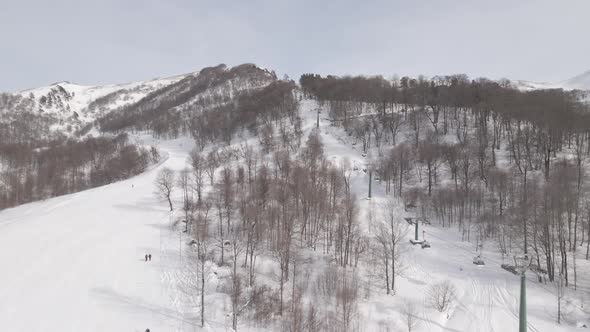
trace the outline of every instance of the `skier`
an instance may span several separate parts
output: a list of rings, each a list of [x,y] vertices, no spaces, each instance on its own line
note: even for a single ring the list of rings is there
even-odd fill
[[[147,263],[148,259],[148,254],[145,254],[145,260]]]
[[[148,330],[147,328],[145,332],[150,332],[150,331],[149,327]]]
[[[151,261],[152,255],[150,254],[148,254],[148,260]]]

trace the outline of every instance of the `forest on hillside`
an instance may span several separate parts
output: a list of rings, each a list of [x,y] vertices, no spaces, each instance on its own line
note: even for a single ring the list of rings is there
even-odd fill
[[[151,164],[155,163],[160,160],[159,152],[153,147],[149,150],[131,143],[126,134],[110,137],[91,137],[80,140],[71,139],[49,140],[44,140],[26,143],[0,143],[0,209],[11,207],[30,202],[72,193],[122,180],[141,173]]]
[[[414,210],[419,219],[458,229],[465,241],[490,245],[508,259],[523,254],[543,282],[557,282],[575,290],[578,286],[577,258],[590,258],[590,184],[587,168],[590,146],[590,111],[583,92],[557,89],[521,91],[508,81],[472,80],[465,75],[391,79],[364,76],[344,77],[303,74],[298,84],[247,64],[228,69],[224,66],[212,67],[157,90],[138,101],[106,113],[85,130],[95,127],[101,135],[73,137],[50,130],[54,123],[40,115],[27,112],[9,115],[17,121],[0,123],[0,209],[111,183],[139,174],[161,158],[157,149],[137,146],[128,139],[133,132],[149,133],[160,140],[188,136],[196,143],[182,172],[164,168],[159,174],[155,186],[191,239],[191,259],[187,260],[183,289],[190,293],[203,325],[206,315],[204,302],[207,266],[213,262],[229,273],[220,290],[231,298],[232,326],[246,318],[263,325],[279,322],[289,331],[355,330],[358,300],[369,291],[362,288],[369,279],[359,271],[374,271],[381,291],[395,296],[397,278],[404,270],[400,243],[406,240],[405,225],[400,224],[398,205]],[[367,164],[355,166],[345,159],[337,162],[328,159],[320,130],[306,131],[302,106],[311,100],[317,105],[317,118],[344,132],[343,142],[361,150]],[[361,209],[357,195],[351,187],[351,172],[359,167],[373,176],[388,194],[388,204],[379,204],[369,214]],[[427,304],[443,313],[449,305],[438,300],[453,293],[452,285],[442,282],[429,289]],[[258,283],[257,262],[270,258],[279,270],[276,282]],[[312,270],[308,253],[319,252],[331,263],[318,271]],[[4,96],[5,105],[16,100]]]
[[[590,203],[587,161],[590,154],[590,109],[581,100],[585,92],[557,89],[521,91],[511,86],[510,81],[470,80],[464,75],[412,79],[407,77],[392,82],[379,77],[325,77],[309,74],[301,77],[300,82],[304,93],[327,105],[334,125],[343,127],[350,135],[363,144],[365,150],[376,147],[379,152],[374,161],[374,170],[386,184],[387,190],[403,198],[406,204],[419,205],[424,216],[440,220],[443,226],[457,225],[463,229],[465,238],[496,239],[501,252],[510,256],[515,250],[531,255],[537,267],[546,271],[550,281],[562,275],[566,285],[576,287],[575,251],[584,250],[587,260],[590,247]],[[405,137],[398,138],[400,131]]]
[[[470,80],[463,75],[423,79],[402,78],[392,81],[377,77],[339,77],[308,74],[300,78],[300,91],[272,95],[264,88],[248,109],[259,110],[253,120],[239,122],[255,124],[256,145],[245,143],[244,132],[249,126],[242,127],[228,137],[202,135],[214,129],[192,131],[197,144],[187,163],[187,168],[176,174],[168,168],[161,171],[155,186],[181,220],[195,250],[187,262],[188,276],[183,287],[194,301],[204,325],[207,265],[211,262],[227,267],[229,276],[221,288],[231,299],[233,328],[237,328],[239,319],[248,319],[263,325],[278,321],[288,331],[335,331],[356,330],[360,296],[368,296],[367,277],[361,271],[376,273],[383,293],[396,294],[396,279],[404,269],[400,244],[407,239],[397,208],[398,200],[408,209],[414,208],[421,220],[459,229],[464,240],[480,245],[485,242],[511,262],[514,256],[528,256],[529,268],[543,279],[575,290],[578,284],[576,253],[582,251],[587,260],[590,246],[590,205],[586,164],[590,151],[588,106],[581,101],[582,92],[558,90],[519,91],[506,81]],[[300,134],[301,102],[310,98],[318,103],[318,118],[327,116],[333,127],[344,129],[350,143],[366,152],[366,171],[374,174],[390,196],[390,203],[376,206],[368,216],[361,211],[357,195],[350,189],[353,166],[345,160],[337,164],[327,159],[319,130],[312,130],[307,138]],[[447,310],[454,292],[452,285],[445,281],[429,288],[426,303],[442,313]],[[256,261],[270,257],[280,272],[275,283],[257,283]],[[332,264],[318,271],[309,265],[308,251],[326,254]],[[172,192],[179,189],[182,201],[175,207]],[[231,115],[239,120],[244,108],[237,107]],[[361,230],[369,222],[369,232]]]

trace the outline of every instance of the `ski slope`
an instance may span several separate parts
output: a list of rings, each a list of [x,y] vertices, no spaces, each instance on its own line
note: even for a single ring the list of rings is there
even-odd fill
[[[167,284],[161,281],[164,270],[172,260],[165,257],[174,255],[166,251],[165,244],[169,212],[154,195],[154,180],[159,167],[184,164],[185,154],[168,147],[169,158],[162,164],[143,174],[128,180],[83,192],[25,205],[0,212],[0,259],[2,266],[0,277],[0,324],[4,330],[16,332],[53,331],[144,331],[149,328],[153,331],[175,331],[179,323],[178,315],[171,305],[172,301]],[[145,253],[152,253],[152,262],[144,262]],[[169,141],[167,145],[179,147],[182,141]]]
[[[193,144],[190,139],[159,141],[143,136],[143,143],[157,145],[168,158],[143,174],[128,180],[78,193],[0,211],[0,323],[4,330],[16,332],[57,331],[146,331],[198,331],[198,322],[173,282],[179,266],[179,249],[183,242],[170,226],[170,214],[165,203],[157,199],[154,193],[154,182],[157,172],[164,166],[180,171]],[[418,325],[413,331],[483,331],[517,331],[518,322],[519,278],[501,269],[501,260],[492,243],[484,245],[485,268],[471,264],[476,249],[473,243],[461,241],[461,236],[454,229],[442,229],[435,223],[431,226],[425,226],[426,238],[433,246],[429,249],[403,244],[405,270],[397,279],[396,296],[387,295],[378,280],[371,285],[371,296],[360,299],[358,321],[363,331],[405,331],[403,313],[404,301],[409,300],[419,304]],[[361,229],[368,234],[366,212],[385,200],[384,188],[376,181],[373,200],[366,200],[368,175],[361,171],[367,161],[358,147],[353,146],[343,131],[322,120],[320,126],[326,157],[336,163],[345,158],[360,168],[351,175],[351,188],[357,195],[361,211]],[[529,275],[527,288],[529,331],[577,331],[576,325],[587,322],[587,313],[581,309],[579,299],[569,299],[565,306],[568,312],[568,322],[561,325],[555,324],[556,302],[553,286],[539,284]],[[207,306],[207,331],[230,331],[231,322],[223,318],[228,315],[227,294],[216,293],[213,281],[208,281]],[[439,313],[424,303],[429,285],[441,280],[450,280],[457,289],[457,299],[448,315]],[[302,107],[305,136],[315,127],[317,104],[304,100]],[[271,280],[275,266],[270,259],[268,264],[258,264],[259,280]],[[240,322],[239,331],[262,331],[245,320]],[[318,253],[314,269],[319,271],[327,261]],[[587,266],[580,265],[580,284],[587,278]],[[365,266],[364,275],[379,275],[381,271]],[[143,256],[152,253],[152,262],[145,262]],[[400,217],[410,216],[400,206]],[[412,228],[408,225],[408,240],[412,235]]]

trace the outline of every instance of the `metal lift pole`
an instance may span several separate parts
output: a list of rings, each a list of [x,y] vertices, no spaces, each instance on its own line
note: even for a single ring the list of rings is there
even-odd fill
[[[526,300],[526,280],[524,270],[521,275],[520,298],[519,324],[519,332],[527,332],[527,323]]]

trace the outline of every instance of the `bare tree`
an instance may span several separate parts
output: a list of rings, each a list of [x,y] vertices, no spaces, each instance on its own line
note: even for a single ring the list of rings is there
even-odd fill
[[[216,170],[219,166],[219,160],[217,155],[215,151],[210,151],[207,155],[205,162],[205,171],[210,181],[210,185],[213,186],[215,178],[215,172]]]
[[[428,180],[428,195],[430,196],[432,192],[433,182],[437,177],[437,170],[440,157],[440,146],[436,142],[436,137],[434,133],[428,133],[425,140],[421,141],[418,145],[417,157],[419,162],[425,166],[427,170]]]
[[[283,304],[284,286],[289,277],[289,267],[293,253],[292,242],[294,230],[294,220],[290,210],[285,210],[283,224],[279,230],[276,246],[274,252],[274,256],[279,264],[280,272],[279,282],[280,288],[280,299],[279,314],[282,315],[283,311]]]
[[[391,152],[391,156],[393,160],[396,160],[396,163],[399,170],[397,174],[399,178],[398,195],[400,197],[402,196],[404,176],[408,171],[410,167],[412,156],[411,149],[407,143],[401,143],[396,146]]]
[[[155,183],[157,188],[157,193],[162,199],[166,199],[169,204],[170,211],[173,211],[173,204],[171,198],[172,193],[174,189],[174,171],[169,168],[165,167],[158,173]]]
[[[373,236],[379,249],[379,256],[383,261],[385,276],[387,294],[391,293],[395,294],[395,277],[400,274],[403,267],[401,257],[403,253],[400,248],[400,244],[405,238],[407,234],[407,228],[402,224],[396,202],[392,198],[387,203],[379,205],[377,220],[373,220],[372,214],[370,216]]]
[[[419,319],[418,314],[419,314],[417,305],[414,301],[407,299],[404,302],[404,307],[403,305],[402,313],[405,319],[408,332],[411,332],[417,326],[419,322],[418,317]]]
[[[183,202],[182,208],[184,213],[185,232],[189,232],[189,228],[192,227],[193,218],[193,214],[196,206],[193,200],[192,190],[191,185],[192,181],[191,176],[191,172],[188,168],[184,168],[184,169],[180,171],[179,176],[177,180],[177,184],[182,192]]]
[[[427,293],[427,301],[432,307],[440,312],[446,311],[454,300],[456,295],[456,290],[449,280],[444,280],[446,281],[439,282],[430,286]]]
[[[376,243],[376,252],[378,252],[377,256],[379,257],[382,262],[384,270],[385,275],[386,289],[386,293],[389,294],[391,293],[390,282],[390,262],[389,237],[387,226],[381,222],[374,222],[375,224],[372,230]]]
[[[396,144],[396,136],[400,129],[403,122],[402,118],[399,114],[393,113],[390,114],[387,114],[382,120],[385,126],[389,129],[389,133],[391,137],[391,143],[394,147]]]
[[[393,293],[395,294],[395,277],[400,274],[402,266],[401,258],[402,252],[398,245],[407,237],[407,228],[402,223],[396,203],[392,198],[385,204],[384,209],[385,215],[384,215],[387,228],[386,232],[388,236],[390,255],[392,261],[391,266],[391,288]]]
[[[559,273],[557,281],[555,283],[556,294],[557,306],[557,323],[561,325],[562,315],[562,304],[566,287],[565,288],[563,274]]]
[[[345,267],[351,263],[352,257],[352,246],[358,235],[357,229],[358,225],[358,219],[359,209],[356,197],[353,193],[345,196],[342,202],[341,210],[338,219],[339,223],[338,227],[339,259],[341,266]]]
[[[342,331],[349,331],[353,329],[353,320],[357,313],[358,289],[359,289],[358,278],[354,271],[349,271],[347,274],[346,271],[337,285],[336,294],[337,305],[340,311],[342,324]]]
[[[206,198],[196,211],[195,222],[190,234],[192,238],[189,244],[192,250],[188,250],[187,259],[183,262],[183,266],[178,271],[178,282],[179,290],[186,296],[190,303],[200,310],[200,325],[204,328],[205,318],[205,297],[206,293],[205,286],[207,276],[210,271],[210,265],[206,263],[212,258],[208,256],[208,250],[210,245],[208,232],[209,220],[209,212],[211,208],[211,201]]]
[[[199,151],[196,148],[191,151],[189,158],[189,161],[193,169],[193,173],[194,187],[197,193],[197,203],[201,203],[202,198],[203,178],[203,173],[205,169],[205,160]]]
[[[209,214],[212,204],[210,200],[206,200],[200,207],[196,230],[197,248],[197,254],[200,265],[200,269],[201,293],[200,291],[201,299],[201,327],[204,327],[205,311],[205,304],[204,300],[205,296],[205,263],[207,259],[207,254],[209,242],[208,226]]]
[[[233,263],[231,272],[232,284],[231,292],[232,314],[232,327],[234,331],[237,331],[238,317],[243,308],[240,308],[241,300],[240,302],[243,289],[242,280],[240,275],[238,272],[238,265],[239,255],[243,252],[243,247],[239,237],[239,230],[236,226],[230,236],[231,240],[231,245],[232,261]]]

